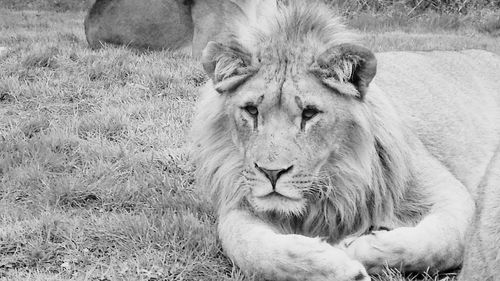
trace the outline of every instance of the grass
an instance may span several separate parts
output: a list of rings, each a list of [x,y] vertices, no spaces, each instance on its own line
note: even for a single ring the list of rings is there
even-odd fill
[[[0,280],[248,280],[223,255],[215,237],[215,220],[211,204],[197,192],[188,155],[189,147],[188,133],[199,86],[207,80],[198,63],[185,52],[138,53],[124,48],[107,48],[97,51],[88,50],[83,33],[83,12],[16,11],[3,9],[0,13],[0,45],[8,48],[0,58]],[[500,53],[500,41],[489,32],[461,25],[451,28],[441,26],[401,24],[397,26],[372,15],[350,18],[351,25],[358,28],[367,45],[377,51],[481,48]],[[398,272],[390,271],[376,280],[454,280],[454,275],[402,277]]]

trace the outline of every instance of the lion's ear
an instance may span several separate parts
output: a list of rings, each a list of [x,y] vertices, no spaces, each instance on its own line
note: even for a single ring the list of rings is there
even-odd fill
[[[202,52],[202,64],[205,71],[212,80],[215,88],[220,93],[227,92],[235,89],[256,72],[256,68],[251,66],[251,55],[237,46],[227,46],[216,42],[210,41]]]
[[[352,44],[341,44],[327,50],[320,55],[312,66],[311,71],[327,86],[339,91],[344,94],[353,95],[362,99],[366,94],[369,85],[376,73],[377,63],[375,56],[370,50],[364,47]]]

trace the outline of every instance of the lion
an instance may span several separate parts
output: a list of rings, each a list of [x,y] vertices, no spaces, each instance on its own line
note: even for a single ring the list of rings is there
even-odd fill
[[[85,32],[88,43],[91,48],[96,49],[100,48],[105,43],[117,45],[124,45],[141,50],[149,50],[178,49],[189,45],[192,41],[194,25],[191,16],[191,5],[190,1],[182,0],[149,0],[145,1],[137,0],[96,0],[89,11],[84,21]]]
[[[489,281],[498,280],[500,275],[500,150],[497,150],[495,156],[490,163],[483,182],[481,182],[476,202],[476,213],[468,234],[465,252],[465,257],[463,267],[458,281]]]
[[[192,56],[198,59],[209,40],[215,40],[219,34],[223,32],[227,16],[238,12],[239,7],[232,2],[243,2],[247,0],[111,0],[96,0],[86,16],[84,23],[86,36],[89,46],[94,49],[100,48],[106,43],[117,45],[122,45],[141,50],[161,50],[166,49],[177,50],[192,45]]]
[[[369,274],[381,273],[388,267],[407,272],[434,272],[457,268],[462,264],[467,229],[475,210],[473,197],[481,183],[498,187],[487,172],[500,145],[500,56],[483,50],[374,53],[361,45],[335,14],[319,1],[282,0],[274,1],[260,0],[246,3],[222,40],[209,42],[203,52],[202,65],[210,80],[202,89],[192,126],[193,152],[197,184],[211,195],[218,217],[217,234],[225,254],[245,273],[275,280],[370,280]]]

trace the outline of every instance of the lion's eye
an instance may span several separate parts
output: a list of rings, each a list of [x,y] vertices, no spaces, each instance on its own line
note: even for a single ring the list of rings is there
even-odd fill
[[[257,116],[258,115],[258,111],[257,107],[256,107],[252,105],[248,105],[243,108],[248,114],[249,114],[253,116]]]
[[[320,111],[315,108],[307,108],[303,110],[302,115],[302,119],[305,121],[307,121],[311,119],[319,113],[319,112]]]

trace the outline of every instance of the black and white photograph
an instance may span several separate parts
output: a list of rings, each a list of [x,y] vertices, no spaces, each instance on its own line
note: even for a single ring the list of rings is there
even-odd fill
[[[136,281],[500,281],[500,0],[0,0],[0,281]]]

